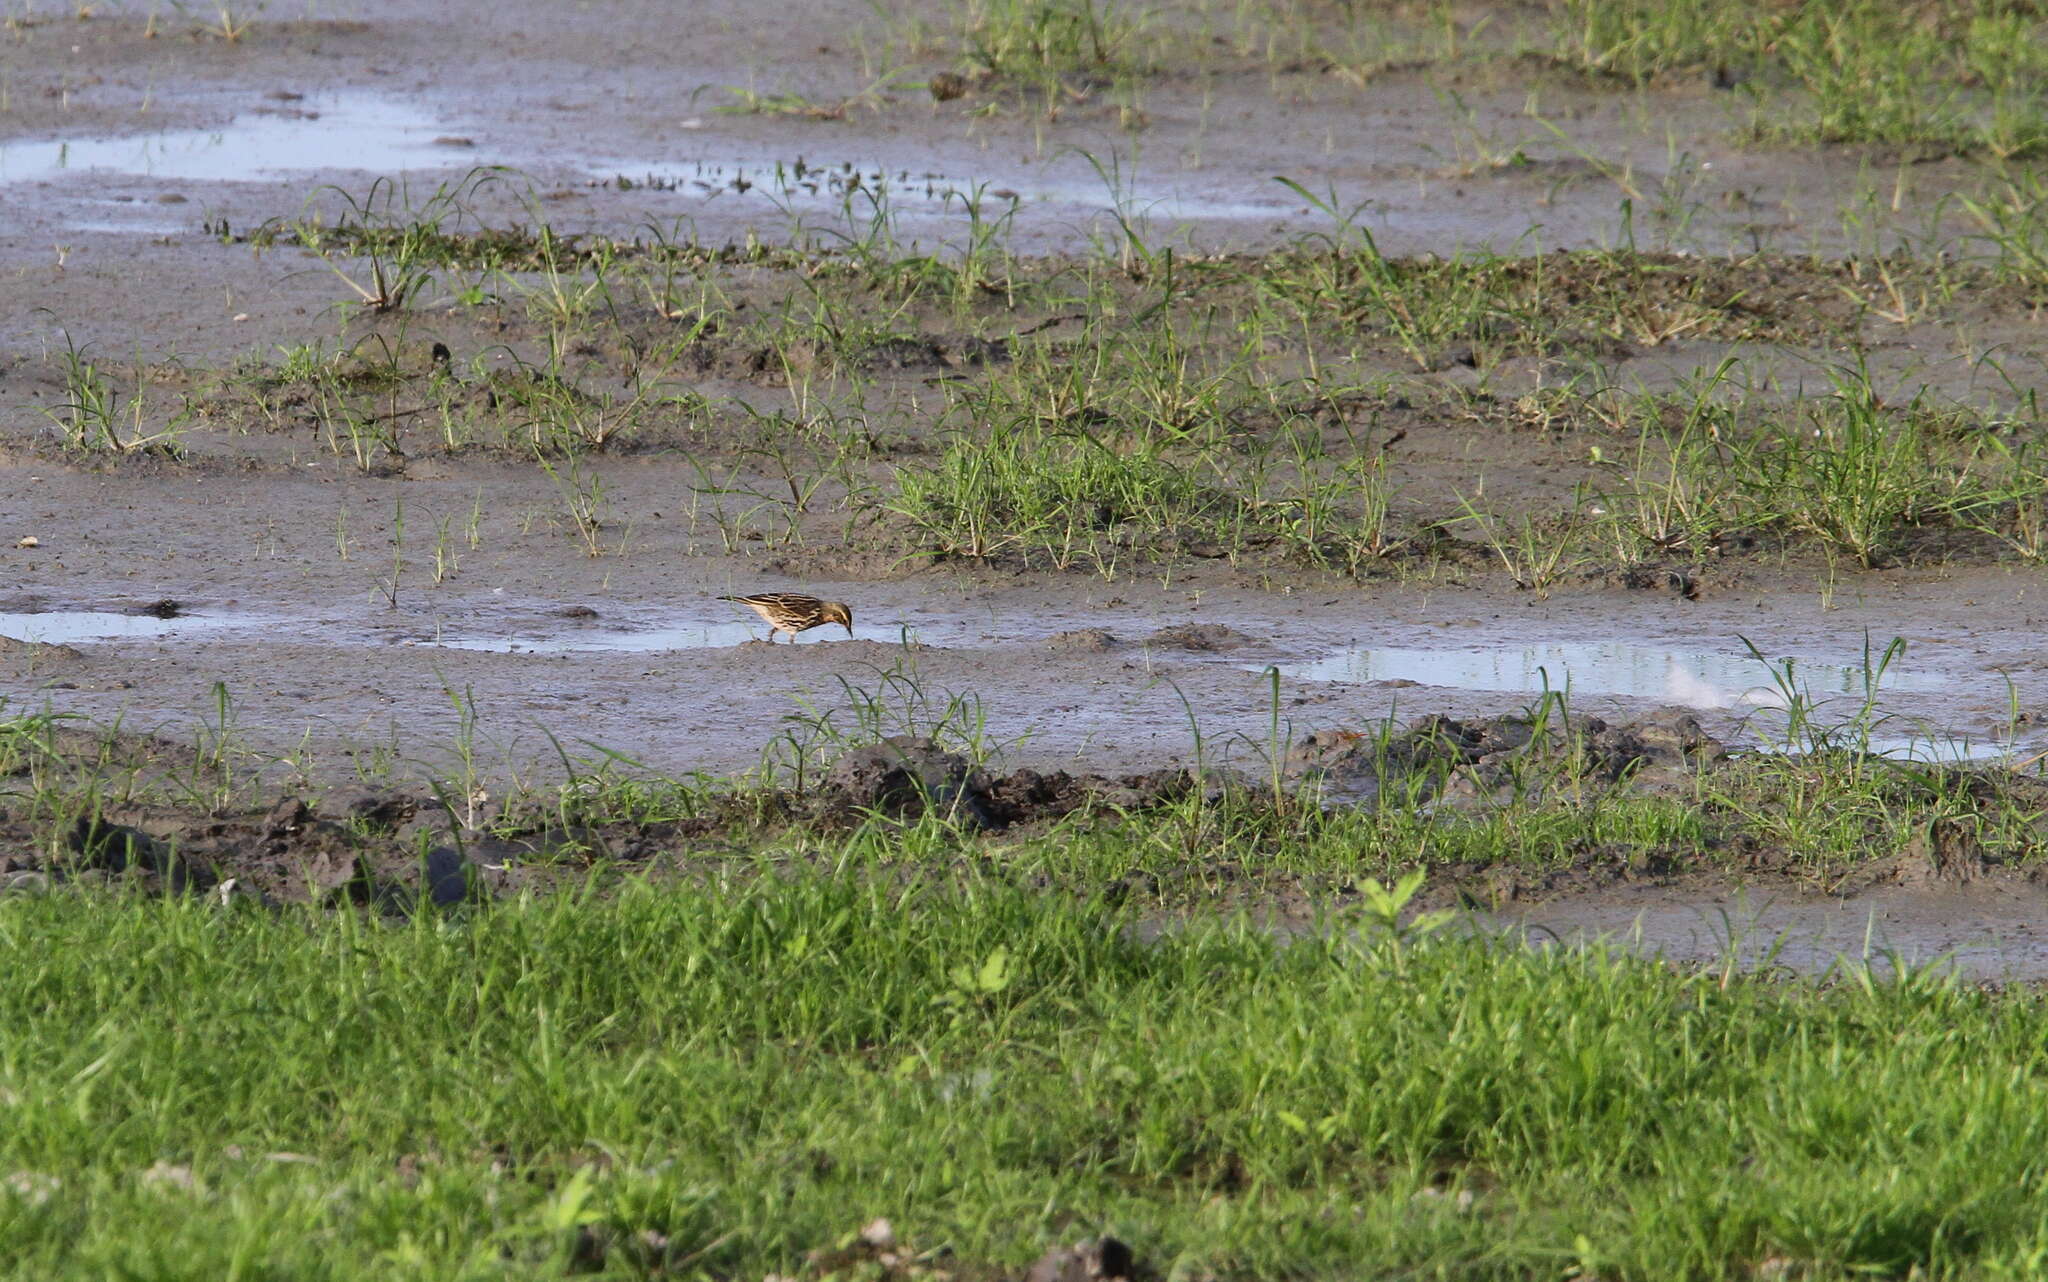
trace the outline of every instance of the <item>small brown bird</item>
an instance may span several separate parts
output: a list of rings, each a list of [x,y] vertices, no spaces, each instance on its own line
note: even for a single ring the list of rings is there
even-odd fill
[[[822,625],[836,623],[842,625],[853,636],[853,616],[850,607],[844,603],[824,601],[812,596],[796,593],[772,592],[752,595],[722,596],[718,599],[746,605],[756,611],[770,626],[769,642],[779,632],[790,634],[793,645],[797,633]]]

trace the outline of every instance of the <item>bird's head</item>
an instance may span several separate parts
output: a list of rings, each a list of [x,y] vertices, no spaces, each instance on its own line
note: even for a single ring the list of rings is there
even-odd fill
[[[820,611],[820,621],[826,623],[838,623],[845,627],[850,636],[854,635],[852,611],[847,604],[839,602],[824,602]]]

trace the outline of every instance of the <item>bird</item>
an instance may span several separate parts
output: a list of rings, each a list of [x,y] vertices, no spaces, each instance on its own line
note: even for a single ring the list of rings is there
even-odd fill
[[[789,634],[794,645],[796,633],[826,624],[836,623],[845,627],[850,637],[854,635],[852,610],[846,603],[826,601],[804,594],[780,592],[722,596],[717,599],[743,604],[753,609],[770,625],[769,643],[779,631]]]

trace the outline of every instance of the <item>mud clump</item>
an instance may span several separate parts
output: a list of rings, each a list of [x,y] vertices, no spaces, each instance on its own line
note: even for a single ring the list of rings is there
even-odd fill
[[[1057,819],[1084,809],[1139,810],[1186,797],[1195,786],[1194,776],[1179,768],[1121,777],[1021,769],[994,777],[925,737],[899,736],[846,752],[828,771],[822,791],[820,818],[874,812],[905,820],[933,812],[983,830],[999,830],[1026,823]]]
[[[28,641],[0,634],[0,661],[9,661],[25,666],[31,671],[40,666],[80,661],[84,658],[83,651],[65,644]]]
[[[1154,632],[1147,640],[1149,645],[1195,652],[1230,652],[1258,644],[1257,640],[1226,625],[1206,623],[1191,623],[1171,626]]]
[[[268,901],[350,902],[406,911],[424,898],[439,905],[469,897],[478,878],[465,861],[451,860],[436,846],[422,860],[419,824],[453,825],[443,810],[423,811],[419,798],[403,792],[354,789],[329,795],[325,814],[303,798],[287,794],[244,809],[221,812],[168,801],[103,806],[58,833],[53,851],[30,817],[0,805],[0,877],[38,887],[121,883],[150,892],[177,895],[214,891]],[[162,771],[190,777],[190,751],[143,736],[116,736],[109,742],[62,729],[50,736],[49,751],[58,760],[109,751],[132,763],[145,778]]]
[[[929,738],[902,736],[847,751],[814,790],[707,795],[701,810],[682,818],[652,821],[567,814],[555,803],[492,802],[461,816],[423,785],[340,787],[314,799],[275,790],[209,809],[169,797],[105,806],[52,835],[28,811],[0,805],[0,892],[35,893],[58,886],[115,884],[160,894],[216,893],[270,904],[296,902],[403,914],[578,879],[595,860],[687,873],[696,842],[725,839],[736,827],[765,831],[789,822],[839,827],[879,814],[907,820],[934,814],[969,830],[998,830],[1085,810],[1134,811],[1185,796],[1193,780],[1179,768],[1120,778],[1025,770],[995,776]],[[136,735],[97,736],[61,726],[46,733],[43,748],[54,760],[121,760],[142,779],[188,781],[204,768],[190,748]]]
[[[931,810],[985,829],[995,826],[984,802],[988,789],[987,779],[963,757],[945,750],[929,737],[896,735],[880,742],[847,751],[831,766],[823,785],[829,802],[844,808],[881,813],[898,818],[915,818]]]
[[[1198,779],[1187,770],[1174,768],[1112,778],[1093,774],[1074,775],[1064,771],[1045,773],[1026,768],[992,780],[987,798],[988,809],[1001,826],[1055,819],[1089,808],[1133,811],[1171,803],[1191,795],[1196,790]]]
[[[1643,766],[1689,768],[1718,761],[1727,756],[1724,744],[1705,732],[1694,715],[1682,708],[1669,707],[1657,709],[1639,719],[1612,727],[1599,718],[1588,718],[1583,725],[1589,752],[1601,763],[1601,768],[1617,779],[1623,771]]]
[[[79,818],[65,840],[73,869],[114,874],[137,872],[151,875],[172,893],[206,889],[214,880],[204,869],[196,869],[174,853],[170,845],[137,828],[93,816]]]
[[[1608,573],[1602,579],[1606,586],[1636,592],[1671,594],[1688,601],[1698,601],[1709,594],[1697,575],[1682,570],[1637,567]]]
[[[1047,648],[1061,652],[1094,654],[1107,652],[1116,648],[1120,643],[1117,638],[1107,631],[1099,628],[1086,628],[1059,632],[1047,638],[1046,643]]]
[[[322,800],[321,810],[324,814],[365,826],[397,829],[414,819],[423,806],[432,805],[431,799],[423,794],[387,788],[345,787],[329,791]]]
[[[1540,792],[1553,782],[1568,779],[1649,792],[1676,786],[1689,772],[1726,758],[1725,748],[1683,709],[1666,708],[1617,726],[1595,717],[1561,720],[1508,716],[1465,721],[1430,715],[1394,731],[1323,730],[1311,733],[1289,749],[1284,769],[1296,782],[1321,784],[1334,800],[1369,801],[1392,789],[1417,800],[1490,800],[1505,792]]]
[[[1969,886],[1990,874],[1996,863],[1987,855],[1975,829],[1953,818],[1937,818],[1922,826],[1898,853],[1882,860],[1870,869],[1866,881],[1873,885],[1891,881],[1900,885],[1929,889]]]

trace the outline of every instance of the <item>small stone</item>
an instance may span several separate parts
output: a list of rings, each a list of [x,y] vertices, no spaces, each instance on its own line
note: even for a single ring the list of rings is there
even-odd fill
[[[876,1217],[860,1229],[860,1239],[862,1243],[877,1250],[890,1250],[896,1245],[896,1237],[891,1222],[886,1217]]]
[[[50,880],[47,874],[36,871],[22,871],[8,874],[4,877],[0,877],[0,895],[9,894],[46,894],[50,887]]]
[[[17,547],[27,549],[36,548],[40,546],[39,539],[35,536],[30,535],[20,536],[17,542]]]
[[[371,881],[369,871],[357,853],[344,847],[314,851],[304,859],[302,867],[308,896],[317,901],[350,892],[359,894],[366,893]]]
[[[1135,1274],[1135,1259],[1131,1248],[1114,1237],[1107,1236],[1078,1243],[1071,1248],[1053,1248],[1033,1264],[1026,1276],[1026,1282],[1100,1282],[1104,1279],[1129,1279]]]
[[[431,901],[437,906],[446,907],[461,903],[470,897],[472,886],[471,863],[458,851],[449,847],[438,847],[428,852],[424,861],[423,876]]]
[[[301,831],[311,818],[310,808],[302,799],[287,797],[276,803],[266,815],[263,822],[263,827],[266,837],[273,841],[282,841]]]
[[[39,1172],[16,1171],[0,1179],[0,1189],[33,1207],[44,1205],[62,1185],[57,1177]]]
[[[145,1185],[170,1187],[189,1192],[196,1188],[197,1182],[190,1167],[182,1164],[173,1164],[160,1160],[139,1175],[139,1181]]]

